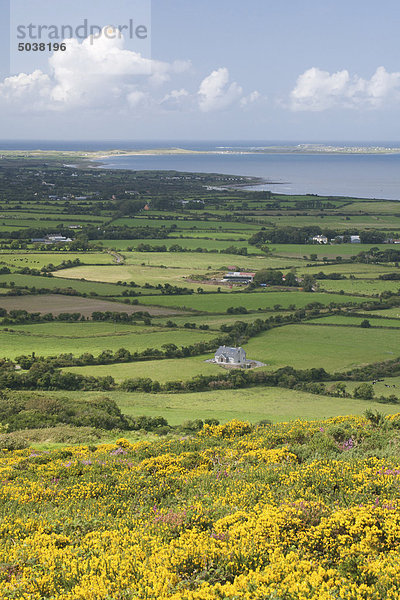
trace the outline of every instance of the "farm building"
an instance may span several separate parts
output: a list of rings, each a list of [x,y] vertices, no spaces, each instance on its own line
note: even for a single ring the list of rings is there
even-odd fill
[[[224,276],[223,281],[237,283],[249,283],[253,282],[255,274],[256,273],[240,272],[229,272]]]
[[[246,361],[246,353],[243,348],[239,347],[228,347],[224,345],[219,347],[215,354],[214,361],[218,363],[233,364],[244,364]]]
[[[57,244],[55,243],[69,243],[73,241],[71,238],[56,234],[52,234],[42,238],[33,238],[31,239],[32,243]]]
[[[322,235],[317,235],[312,238],[313,243],[320,244],[326,244],[328,243],[328,239],[326,236]]]

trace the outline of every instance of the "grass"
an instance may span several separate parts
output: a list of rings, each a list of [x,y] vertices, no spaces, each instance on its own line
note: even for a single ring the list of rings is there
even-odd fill
[[[218,232],[227,231],[239,232],[244,228],[243,223],[237,222],[227,222],[215,220],[200,220],[186,217],[187,221],[182,218],[170,219],[154,219],[145,217],[129,218],[122,217],[113,221],[113,225],[119,226],[124,225],[131,227],[155,227],[153,228],[169,227],[175,223],[178,229],[187,230],[206,230]],[[260,229],[260,224],[245,223],[245,229],[256,231]],[[230,216],[228,210],[223,213]]]
[[[173,285],[195,289],[200,286],[204,287],[215,288],[215,285],[197,282],[193,283],[186,280],[196,271],[188,266],[180,268],[170,268],[158,267],[146,265],[120,265],[111,266],[83,266],[55,272],[55,278],[67,277],[71,278],[72,283],[82,278],[86,280],[86,285],[92,285],[92,282],[106,282],[110,284],[114,284],[120,281],[125,282],[135,282],[138,286],[143,286],[147,283],[154,286],[158,285],[162,285],[167,282]],[[190,264],[190,254],[186,265]],[[122,288],[114,288],[115,292]]]
[[[178,346],[189,345],[201,341],[206,341],[216,336],[208,332],[183,330],[161,330],[157,328],[144,328],[132,326],[115,325],[108,323],[101,324],[85,323],[76,324],[72,323],[49,323],[18,326],[10,326],[8,332],[3,328],[0,332],[1,357],[14,358],[19,355],[35,353],[36,355],[47,356],[56,355],[62,353],[71,353],[78,355],[88,352],[96,355],[101,353],[104,349],[116,350],[123,347],[132,352],[152,348],[161,349],[163,344],[172,343]],[[100,367],[99,375],[104,374],[105,367]]]
[[[390,395],[394,395],[400,398],[400,377],[387,377],[385,378],[378,378],[383,380],[379,381],[375,384],[373,384],[373,388],[376,398],[382,395],[387,397]],[[344,381],[348,392],[352,394],[355,388],[359,385],[365,382],[348,381]],[[391,406],[379,403],[380,407],[379,411],[383,413],[382,408]],[[399,412],[399,406],[397,405],[397,412]],[[396,405],[393,406],[396,408]]]
[[[325,324],[350,325],[354,325],[355,327],[359,327],[361,323],[367,318],[371,326],[376,327],[395,327],[400,328],[400,319],[378,318],[373,318],[373,313],[371,313],[371,317],[369,314],[364,317],[358,317],[335,315],[327,317],[318,318],[307,322],[310,323],[315,323],[323,325]]]
[[[45,277],[29,275],[25,275],[13,273],[5,275],[0,275],[0,283],[7,283],[14,282],[16,287],[34,287],[38,289],[44,289],[53,290],[57,288],[64,289],[71,288],[81,293],[90,295],[92,292],[100,296],[116,296],[125,289],[118,287],[106,283],[88,282],[71,279],[61,278],[59,275],[60,272],[56,272],[57,277]],[[69,278],[69,273],[72,269],[62,271]]]
[[[357,279],[353,280],[323,280],[319,281],[319,289],[323,289],[332,292],[338,292],[342,290],[346,293],[352,293],[370,296],[378,295],[385,291],[389,291],[397,293],[400,288],[400,281],[399,281],[364,279]]]
[[[225,390],[196,393],[174,394],[163,393],[159,394],[115,392],[107,392],[107,396],[115,400],[123,413],[135,417],[143,415],[150,416],[163,416],[174,426],[187,420],[215,418],[223,423],[233,419],[246,420],[252,422],[268,419],[274,422],[289,421],[297,419],[319,419],[348,414],[362,415],[366,409],[378,410],[386,415],[398,412],[396,405],[385,405],[374,402],[348,398],[344,399],[311,394],[284,388],[257,387],[238,390]],[[65,397],[81,399],[83,392],[63,392],[51,392],[51,396],[61,398]],[[85,397],[92,400],[105,395],[97,392],[84,392]],[[41,393],[46,398],[49,393]]]
[[[39,269],[49,264],[60,265],[63,261],[79,259],[82,263],[89,264],[113,264],[113,258],[109,253],[91,252],[74,253],[66,252],[37,252],[33,251],[27,252],[0,252],[0,253],[0,261],[11,267],[18,268],[26,267]]]
[[[119,363],[112,365],[107,365],[84,367],[78,367],[66,368],[65,371],[77,373],[84,375],[102,376],[111,375],[118,383],[125,379],[144,377],[164,383],[167,381],[180,380],[187,380],[198,375],[206,375],[219,374],[224,371],[216,365],[204,362],[206,358],[210,358],[214,355],[210,354],[201,356],[178,359],[171,359],[135,362],[131,363]],[[186,343],[193,343],[197,339],[188,335]],[[174,336],[171,336],[170,342],[173,343]]]
[[[135,248],[141,244],[148,244],[152,246],[165,246],[168,248],[176,244],[188,250],[194,250],[198,248],[207,248],[208,251],[213,250],[223,250],[231,246],[242,248],[246,247],[249,253],[257,253],[257,248],[248,244],[247,240],[236,240],[228,239],[222,240],[213,238],[218,234],[210,232],[209,237],[201,238],[184,238],[154,239],[126,240],[105,240],[101,242],[105,247],[109,247],[124,251],[131,247]]]
[[[124,252],[126,259],[126,264],[107,266],[83,266],[57,271],[54,276],[114,283],[121,281],[133,281],[142,287],[146,282],[152,285],[162,284],[166,282],[177,285],[196,288],[200,285],[207,285],[206,281],[193,284],[187,281],[192,275],[208,278],[214,277],[220,279],[232,267],[238,270],[251,272],[266,268],[289,268],[293,262],[286,259],[271,257],[259,256],[245,257],[236,255],[205,253],[180,253],[134,252],[130,253]]]
[[[400,318],[400,307],[394,307],[387,309],[375,310],[371,312],[369,311],[365,313],[365,317],[369,319],[372,316],[376,315],[380,315],[386,317]]]
[[[390,263],[386,265],[378,264],[349,263],[338,264],[320,264],[315,266],[301,267],[297,269],[297,273],[304,274],[316,274],[321,271],[327,274],[332,273],[340,273],[348,277],[352,274],[356,276],[357,279],[362,278],[375,278],[384,273],[388,273],[399,272],[399,269],[393,266]]]
[[[93,312],[97,311],[104,312],[108,311],[115,312],[125,312],[129,314],[139,311],[145,311],[152,315],[173,315],[178,314],[173,310],[147,306],[124,304],[120,302],[111,302],[96,298],[86,298],[75,296],[48,294],[43,294],[39,295],[15,296],[5,296],[0,299],[0,307],[4,308],[9,311],[13,309],[22,310],[26,310],[29,312],[52,313],[54,315],[67,312],[73,313],[78,312],[89,318]]]
[[[222,324],[232,324],[238,321],[245,322],[254,322],[256,319],[261,318],[265,319],[265,315],[260,315],[252,313],[248,314],[224,315],[208,315],[210,314],[199,315],[191,313],[184,316],[160,317],[153,320],[153,324],[162,323],[164,324],[168,321],[172,321],[181,327],[187,322],[194,323],[198,325],[207,324],[211,329],[218,330]],[[287,312],[274,311],[274,316],[279,315],[287,315]]]
[[[280,305],[281,308],[287,308],[292,305],[301,308],[310,303],[317,302],[327,305],[332,302],[339,303],[360,302],[365,301],[365,299],[343,295],[323,293],[309,293],[297,291],[295,292],[272,292],[242,293],[202,295],[184,296],[163,296],[155,298],[148,297],[141,300],[143,304],[149,305],[154,304],[165,306],[184,308],[205,312],[216,313],[224,313],[230,307],[236,307],[243,306],[250,310],[272,310],[275,305]]]
[[[393,247],[386,244],[377,245],[373,244],[317,244],[269,244],[270,250],[275,254],[291,257],[303,258],[304,255],[308,257],[312,254],[315,254],[321,258],[325,256],[330,258],[334,258],[337,256],[348,257],[356,255],[362,251],[368,250],[372,247],[377,247],[382,250],[383,250]],[[293,216],[292,218],[292,226],[293,224]],[[295,220],[297,221],[297,216]]]
[[[237,265],[242,271],[248,271],[282,265],[282,260],[264,256],[261,252],[258,256],[243,256],[231,254],[197,253],[161,252],[133,252],[131,253],[124,253],[127,265],[140,265],[144,263],[147,265],[156,267],[161,265],[173,269],[179,268],[188,269],[188,264],[193,273],[198,270],[206,271],[210,268],[213,270],[225,270],[228,265]]]
[[[356,337],[353,328],[335,327],[316,327],[304,325],[289,325],[268,331],[252,339],[244,345],[248,358],[264,362],[267,366],[262,370],[273,370],[288,365],[301,369],[307,369],[311,366],[318,368],[322,367],[331,373],[394,357],[400,355],[399,335],[396,330],[358,329]],[[173,359],[92,367],[78,367],[67,370],[88,375],[111,375],[118,381],[128,378],[149,377],[162,383],[166,381],[180,379],[186,380],[197,375],[223,372],[219,366],[203,362],[207,358],[211,358],[213,354],[182,359]]]
[[[356,334],[353,328],[335,327],[319,327],[300,324],[286,326],[270,330],[250,340],[244,347],[249,358],[259,360],[268,364],[268,369],[274,369],[287,365],[302,369],[307,369],[313,367],[326,369],[330,373],[400,356],[400,343],[399,332],[395,330],[367,329],[358,328]]]

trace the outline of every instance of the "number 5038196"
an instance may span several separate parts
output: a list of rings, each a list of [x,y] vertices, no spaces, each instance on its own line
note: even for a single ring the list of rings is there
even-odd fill
[[[28,42],[24,43],[18,43],[18,51],[22,52],[23,51],[43,52],[46,51],[64,51],[68,48],[65,43],[50,43],[52,42],[47,43],[41,42],[43,43],[31,43]]]

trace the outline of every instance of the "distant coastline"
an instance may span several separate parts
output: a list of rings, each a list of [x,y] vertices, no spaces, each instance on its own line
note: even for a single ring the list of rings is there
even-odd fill
[[[57,150],[49,149],[45,150],[39,148],[30,150],[22,149],[18,150],[2,149],[0,144],[0,161],[6,159],[32,159],[36,158],[58,160],[63,160],[67,159],[89,161],[100,161],[118,157],[141,156],[203,155],[260,155],[264,154],[319,155],[389,155],[400,154],[400,147],[379,146],[345,145],[305,144],[288,145],[242,146],[237,145],[229,146],[218,146],[213,149],[184,148],[180,147],[138,148],[124,149],[118,148],[107,150]]]

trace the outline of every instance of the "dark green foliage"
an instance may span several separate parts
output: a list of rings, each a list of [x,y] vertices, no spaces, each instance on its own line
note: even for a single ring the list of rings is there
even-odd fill
[[[365,400],[372,400],[374,396],[374,389],[372,385],[367,383],[362,383],[354,389],[354,397],[357,398]]]
[[[62,424],[67,424],[79,427],[94,427],[106,430],[119,429],[126,430],[131,428],[129,421],[121,412],[114,400],[104,397],[93,400],[73,400],[66,398],[52,398],[51,396],[33,395],[28,396],[3,393],[0,397],[0,423],[8,425],[8,432],[26,429],[53,427]]]

